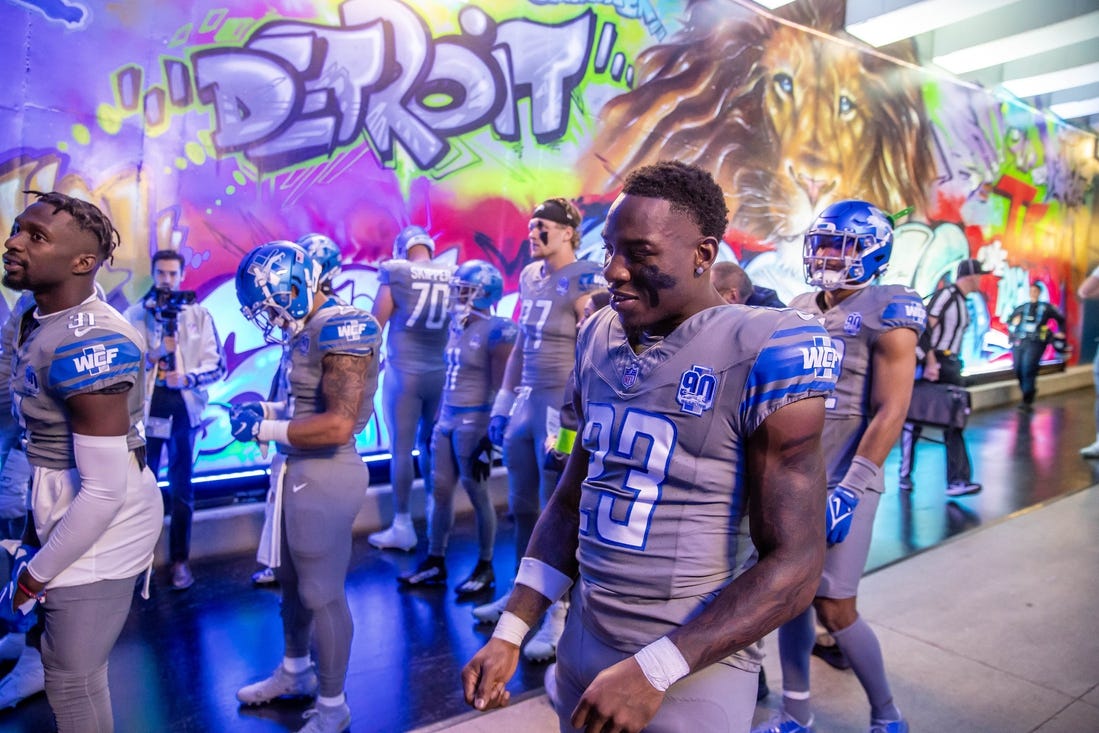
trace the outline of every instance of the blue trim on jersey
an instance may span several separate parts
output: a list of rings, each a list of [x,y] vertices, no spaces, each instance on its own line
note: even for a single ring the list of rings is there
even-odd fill
[[[337,350],[356,355],[369,355],[373,353],[376,345],[378,330],[376,323],[369,315],[347,315],[334,317],[322,326],[318,336],[317,348],[322,352]]]
[[[64,398],[78,393],[90,391],[98,384],[105,386],[123,381],[136,382],[142,370],[143,354],[137,345],[121,334],[100,331],[92,338],[65,344],[58,348],[50,365],[47,378],[48,387]]]
[[[921,299],[914,295],[896,296],[883,310],[881,317],[883,326],[888,329],[901,328],[910,328],[919,334],[923,332],[926,327],[927,317],[926,309]]]

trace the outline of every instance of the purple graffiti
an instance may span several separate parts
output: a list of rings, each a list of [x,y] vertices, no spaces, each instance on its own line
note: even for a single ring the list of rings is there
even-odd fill
[[[398,142],[422,170],[441,164],[450,151],[449,139],[490,126],[503,141],[518,141],[522,135],[519,100],[530,99],[530,132],[543,144],[562,138],[567,128],[573,91],[583,79],[594,39],[595,15],[589,10],[561,24],[545,24],[519,18],[497,23],[477,7],[468,6],[459,11],[460,34],[433,39],[421,17],[397,0],[350,0],[342,5],[340,27],[289,21],[272,21],[259,27],[242,48],[210,48],[191,57],[199,101],[212,107],[216,126],[211,139],[220,153],[241,153],[263,171],[276,171],[362,142],[364,135],[383,162],[392,162]]]

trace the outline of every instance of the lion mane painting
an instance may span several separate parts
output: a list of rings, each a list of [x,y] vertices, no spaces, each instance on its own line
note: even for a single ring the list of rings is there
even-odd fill
[[[800,240],[818,211],[843,198],[863,198],[892,213],[913,205],[918,215],[927,211],[927,190],[935,177],[928,124],[912,47],[900,44],[889,49],[890,60],[843,35],[843,0],[800,1],[784,8],[785,15],[757,15],[733,0],[696,0],[689,4],[683,28],[667,42],[645,50],[636,61],[636,87],[610,100],[600,112],[600,129],[582,162],[584,192],[613,192],[631,169],[660,160],[677,159],[707,168],[725,189],[732,221],[726,238],[746,258],[758,252],[746,267],[758,284],[776,288],[785,300],[804,290]]]

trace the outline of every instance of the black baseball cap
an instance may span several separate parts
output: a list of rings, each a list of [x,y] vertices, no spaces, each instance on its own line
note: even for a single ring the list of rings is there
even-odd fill
[[[992,271],[984,269],[981,262],[975,258],[970,258],[962,261],[958,264],[956,274],[956,279],[960,279],[967,276],[988,274]]]

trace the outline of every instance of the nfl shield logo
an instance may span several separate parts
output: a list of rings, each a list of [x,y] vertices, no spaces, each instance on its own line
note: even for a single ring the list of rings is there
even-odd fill
[[[622,379],[622,383],[625,388],[630,388],[636,383],[639,372],[639,367],[635,364],[627,368],[624,373]]]
[[[569,281],[567,277],[561,277],[558,282],[556,286],[556,290],[557,294],[563,296],[567,294],[569,290]]]

